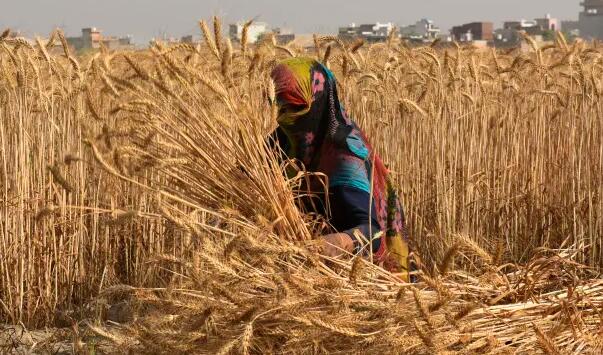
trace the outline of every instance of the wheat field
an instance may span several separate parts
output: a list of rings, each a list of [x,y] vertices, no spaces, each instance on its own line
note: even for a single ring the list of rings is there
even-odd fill
[[[79,56],[70,51],[60,30],[53,32],[48,40],[13,38],[6,31],[0,37],[0,322],[38,327],[86,322],[87,327],[120,349],[143,353],[346,353],[364,350],[377,353],[599,353],[603,348],[603,286],[598,272],[603,262],[603,140],[602,135],[603,51],[597,43],[567,42],[560,33],[553,44],[541,45],[526,36],[524,49],[498,50],[437,43],[415,48],[393,38],[380,44],[344,43],[334,37],[316,35],[314,49],[280,46],[270,37],[255,45],[233,43],[221,35],[219,18],[213,25],[199,22],[205,40],[201,45],[155,43],[147,50],[124,52],[106,51]],[[280,59],[303,55],[317,58],[336,72],[342,102],[389,166],[401,196],[418,265],[419,283],[409,284],[358,257],[327,261],[318,257],[312,237],[319,232],[319,223],[296,208],[294,191],[306,173],[288,181],[264,139],[275,127],[276,108],[268,103],[274,89],[268,73]],[[126,300],[137,314],[130,328],[108,329],[101,323],[110,304]]]

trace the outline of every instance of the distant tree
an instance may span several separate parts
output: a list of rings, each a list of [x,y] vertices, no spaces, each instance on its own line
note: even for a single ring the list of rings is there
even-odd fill
[[[555,31],[551,30],[545,30],[547,31],[543,31],[542,36],[544,41],[554,41],[555,39]]]
[[[561,31],[568,42],[572,42],[576,40],[579,36],[577,32],[575,31]]]

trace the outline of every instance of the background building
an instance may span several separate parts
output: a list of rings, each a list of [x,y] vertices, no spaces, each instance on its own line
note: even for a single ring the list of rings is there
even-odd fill
[[[586,39],[603,39],[603,0],[585,0],[580,4],[583,6],[583,10],[579,16],[579,22],[580,36]]]
[[[307,50],[313,50],[315,49],[314,38],[314,34],[297,34],[296,33],[295,38],[293,41],[288,43],[289,46]]]
[[[517,46],[521,44],[522,38],[520,34],[522,32],[530,36],[537,41],[550,41],[554,40],[555,32],[561,30],[561,22],[557,19],[552,17],[548,13],[545,17],[532,20],[516,20],[504,22],[503,26],[504,27],[495,31],[494,45],[498,47],[504,47]]]
[[[400,28],[400,33],[401,37],[405,39],[425,41],[426,40],[434,40],[439,37],[440,32],[440,28],[434,25],[433,21],[428,19],[421,19],[414,24]]]
[[[82,35],[78,37],[67,37],[66,39],[69,45],[78,50],[85,49],[89,49],[93,48],[96,49],[100,48],[100,45],[102,37],[100,30],[94,27],[88,28],[82,28]]]
[[[578,21],[570,20],[566,20],[561,22],[561,30],[567,35],[571,36],[572,38],[579,37],[580,35],[580,22]]]
[[[196,39],[195,39],[194,35],[184,35],[186,36],[182,36],[180,40],[181,43],[193,44],[197,43]]]
[[[539,18],[535,19],[537,26],[539,26],[542,31],[556,31],[561,30],[561,26],[559,20],[555,18],[552,18],[550,14],[548,14],[543,18]]]
[[[561,30],[565,32],[570,32],[579,31],[580,27],[580,25],[579,21],[571,20],[563,20],[565,21],[561,21]]]
[[[503,27],[504,30],[519,31],[523,31],[529,35],[538,35],[542,33],[542,29],[539,25],[537,21],[533,20],[525,20],[523,19],[518,21],[508,21],[504,22]]]
[[[344,40],[350,40],[355,38],[359,36],[359,32],[358,27],[355,23],[353,23],[348,26],[339,28],[338,33],[339,38],[343,39]]]
[[[292,42],[295,40],[296,36],[292,30],[291,29],[283,28],[274,28],[273,33],[274,33],[276,42],[280,45],[284,45]]]
[[[248,43],[256,43],[261,36],[269,32],[270,28],[268,24],[261,22],[254,22],[249,26],[248,31]],[[229,35],[231,40],[239,42],[241,41],[242,32],[245,22],[238,22],[238,23],[230,25],[229,30]]]
[[[109,50],[122,49],[127,49],[133,47],[131,36],[118,37],[110,36],[103,36],[100,30],[94,27],[82,28],[82,35],[79,37],[70,37],[66,38],[68,44],[77,50],[99,49],[102,45]]]
[[[377,42],[386,40],[395,27],[393,23],[380,23],[378,22],[373,24],[362,24],[358,26],[354,23],[346,27],[339,28],[338,35],[343,40],[352,40],[358,38],[364,39],[368,42]]]
[[[458,26],[452,27],[451,34],[452,38],[456,41],[464,42],[479,41],[489,41],[493,40],[494,26],[492,22],[474,22]]]

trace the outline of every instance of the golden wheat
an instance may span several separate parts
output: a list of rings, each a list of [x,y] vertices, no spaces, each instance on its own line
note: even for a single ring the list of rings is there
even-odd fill
[[[118,53],[103,50],[91,56],[76,57],[60,31],[54,32],[47,44],[9,39],[7,30],[0,37],[0,322],[42,326],[58,322],[58,314],[76,310],[84,316],[91,301],[98,297],[107,302],[122,299],[144,310],[137,325],[111,333],[96,325],[90,328],[126,351],[172,352],[351,352],[469,352],[502,351],[558,353],[601,350],[599,313],[603,300],[603,287],[594,268],[603,262],[603,158],[600,47],[570,42],[558,34],[555,46],[540,46],[527,37],[529,51],[492,51],[435,42],[425,48],[414,48],[390,38],[386,44],[343,43],[339,38],[315,36],[314,54],[334,70],[339,79],[340,98],[386,161],[403,200],[420,282],[411,286],[360,257],[331,260],[327,266],[316,254],[312,236],[324,231],[324,224],[297,208],[293,191],[301,178],[285,180],[282,167],[268,149],[265,138],[274,128],[274,109],[265,100],[275,95],[269,72],[279,59],[310,54],[266,40],[254,46],[248,46],[249,21],[244,26],[239,54],[221,34],[221,23],[215,18],[213,35],[205,21],[199,22],[207,48],[156,44],[148,51]],[[52,49],[56,38],[62,43],[63,56]]]

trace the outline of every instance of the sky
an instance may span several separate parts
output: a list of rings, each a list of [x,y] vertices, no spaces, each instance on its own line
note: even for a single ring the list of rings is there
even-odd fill
[[[400,26],[412,24],[422,18],[430,18],[445,31],[454,25],[477,21],[493,21],[497,27],[505,20],[543,18],[548,13],[562,20],[578,18],[580,0],[421,0],[417,1],[397,0],[183,0],[0,0],[3,4],[0,8],[0,31],[7,27],[19,31],[28,36],[38,35],[44,37],[54,28],[62,27],[68,35],[78,36],[82,27],[97,27],[107,35],[132,35],[136,43],[145,43],[152,38],[167,35],[177,37],[199,33],[197,21],[217,14],[226,23],[255,18],[276,27],[287,27],[298,33],[335,33],[338,27],[352,23],[393,22]]]

